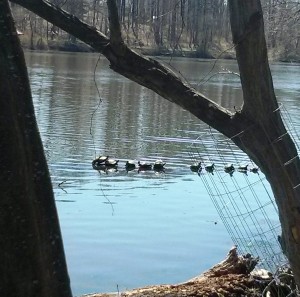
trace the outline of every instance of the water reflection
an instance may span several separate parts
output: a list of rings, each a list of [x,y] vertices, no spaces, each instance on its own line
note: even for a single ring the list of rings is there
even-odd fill
[[[194,276],[224,258],[232,243],[223,225],[219,223],[219,217],[197,173],[190,170],[190,165],[197,160],[195,155],[205,154],[208,162],[214,160],[218,169],[232,156],[223,137],[217,133],[214,138],[202,136],[213,133],[208,127],[186,111],[167,101],[150,91],[112,72],[103,57],[94,73],[95,66],[99,56],[95,54],[35,53],[27,52],[26,56],[37,118],[50,168],[62,230],[74,295],[98,291],[116,291],[118,286],[120,290],[155,283],[179,282]],[[232,109],[242,105],[242,95],[237,77],[233,75],[215,75],[205,84],[198,83],[211,71],[214,62],[195,60],[173,59],[172,63],[199,90],[223,106]],[[274,66],[274,81],[280,83],[277,92],[281,100],[285,100],[299,124],[299,103],[295,98],[299,91],[297,85],[289,85],[286,74],[299,76],[298,66],[292,69]],[[161,158],[166,163],[165,172],[126,170],[125,163],[130,159],[151,162]],[[120,160],[118,170],[93,170],[91,161],[100,154],[106,154]],[[219,61],[214,67],[214,73],[226,69],[237,71],[237,65],[231,61]],[[223,157],[214,154],[216,140],[224,140],[219,142],[219,149]],[[280,74],[277,69],[284,69],[285,75]],[[240,179],[239,175],[234,172],[234,177]],[[95,84],[95,80],[100,93],[100,98]]]

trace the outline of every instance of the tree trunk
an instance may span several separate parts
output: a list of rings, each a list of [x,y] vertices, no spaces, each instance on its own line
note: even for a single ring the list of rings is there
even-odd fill
[[[34,12],[90,45],[96,50],[102,53],[110,62],[111,68],[126,77],[142,85],[151,89],[163,97],[187,110],[197,117],[233,140],[261,169],[270,183],[279,209],[279,215],[283,231],[282,244],[292,266],[298,285],[300,285],[300,201],[299,196],[300,186],[300,161],[295,147],[282,122],[274,93],[272,79],[268,63],[263,24],[263,19],[260,0],[228,0],[234,42],[236,46],[237,56],[240,71],[244,97],[244,104],[241,111],[232,113],[196,91],[171,70],[154,60],[143,57],[130,49],[120,42],[112,42],[103,34],[56,7],[43,0],[11,0]],[[119,26],[111,26],[111,29]]]
[[[243,150],[260,166],[271,186],[279,209],[279,218],[281,223],[283,248],[288,258],[298,284],[300,284],[300,172],[300,162],[296,148],[282,122],[278,105],[274,92],[272,78],[269,67],[264,33],[263,18],[260,1],[256,0],[247,1],[229,0],[229,5],[233,38],[236,48],[236,52],[241,78],[244,100],[244,105],[240,115],[253,121],[254,125],[247,127],[243,134],[233,140]]]
[[[161,46],[161,36],[162,32],[160,30],[161,26],[160,23],[161,23],[159,2],[155,3],[154,2],[152,3],[153,7],[153,11],[152,16],[153,14],[152,21],[152,29],[153,31],[155,44],[158,46]]]
[[[33,50],[35,49],[34,42],[34,27],[32,17],[32,15],[29,16],[30,33],[30,49]]]
[[[57,296],[70,297],[71,293],[60,231],[51,183],[41,141],[36,123],[24,56],[18,39],[9,7],[8,1],[0,1],[0,119],[0,169],[1,173],[0,178],[1,197],[0,202],[0,257],[1,261],[0,270],[0,296],[52,297]]]

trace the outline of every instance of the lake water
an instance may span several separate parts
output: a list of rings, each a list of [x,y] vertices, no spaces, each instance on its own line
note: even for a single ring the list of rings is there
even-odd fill
[[[75,297],[85,293],[115,291],[153,284],[181,282],[197,275],[223,259],[233,244],[233,233],[229,234],[229,230],[239,230],[237,225],[228,226],[226,219],[219,216],[226,204],[219,208],[208,193],[210,187],[202,177],[190,171],[189,167],[202,153],[208,162],[221,152],[214,151],[216,138],[223,142],[223,138],[189,113],[161,98],[154,93],[124,78],[110,70],[105,59],[95,54],[47,53],[27,52],[26,55],[37,119],[50,169],[61,226],[72,289]],[[234,75],[211,75],[217,71],[238,71],[234,61],[209,61],[185,59],[174,59],[170,62],[196,87],[220,104],[230,109],[242,105],[242,95],[238,77]],[[296,128],[300,122],[300,109],[299,93],[300,69],[298,65],[286,64],[274,64],[272,68],[277,96],[292,117]],[[167,163],[165,173],[131,171],[127,173],[123,165],[129,159],[152,161],[162,159]],[[99,172],[91,168],[91,163],[95,156],[106,154],[120,160],[117,172]],[[240,152],[230,146],[224,145],[220,165],[224,155],[240,157]],[[276,209],[273,205],[270,211],[272,220],[276,221]],[[247,183],[256,184],[255,178],[248,174]],[[258,193],[268,191],[261,186],[253,186]],[[239,175],[235,173],[237,183],[241,183]],[[228,182],[235,181],[226,176]]]

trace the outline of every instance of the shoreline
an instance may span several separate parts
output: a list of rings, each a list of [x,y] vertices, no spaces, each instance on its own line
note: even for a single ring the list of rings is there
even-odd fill
[[[129,47],[133,50],[136,51],[140,54],[147,56],[154,57],[180,57],[185,58],[208,59],[215,59],[236,60],[234,51],[230,50],[226,51],[226,49],[222,51],[220,49],[213,52],[208,51],[204,53],[199,51],[190,49],[174,50],[166,48],[144,47]],[[31,48],[21,40],[22,47],[24,50],[45,52],[49,51],[58,52],[83,53],[89,53],[95,52],[91,47],[82,42],[78,42],[74,43],[69,41],[61,42],[51,42],[51,41],[46,44],[42,41],[33,48]],[[300,63],[300,55],[294,55],[282,57],[278,54],[272,53],[272,51],[269,51],[269,62],[296,63]]]

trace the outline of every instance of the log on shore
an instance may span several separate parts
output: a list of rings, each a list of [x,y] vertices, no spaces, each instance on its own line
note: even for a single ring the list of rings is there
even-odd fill
[[[223,297],[228,296],[261,296],[263,290],[266,285],[262,285],[262,282],[253,277],[250,273],[254,268],[258,261],[259,260],[248,255],[244,256],[238,256],[236,246],[229,251],[229,252],[225,260],[210,269],[199,276],[185,282],[173,285],[154,285],[118,293],[104,293],[84,295],[84,297],[148,297],[152,296],[163,297],[180,297],[191,296],[196,297],[201,296],[209,296],[214,297],[221,296]]]

